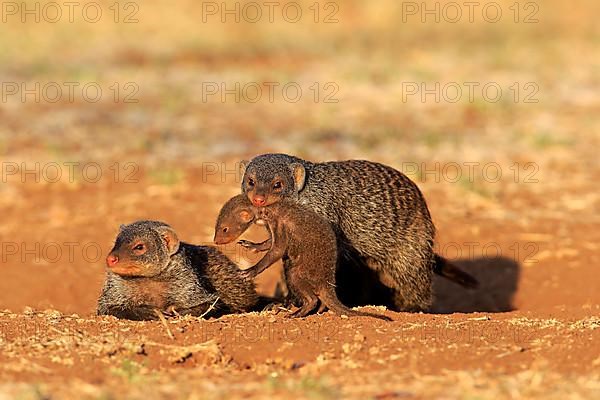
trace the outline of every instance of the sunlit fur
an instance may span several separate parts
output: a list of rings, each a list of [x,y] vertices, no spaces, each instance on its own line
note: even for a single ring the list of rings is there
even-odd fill
[[[359,160],[335,162],[314,163],[284,154],[266,154],[255,157],[246,166],[242,182],[242,189],[250,198],[258,194],[266,195],[271,204],[281,198],[291,199],[306,206],[333,224],[338,236],[338,240],[343,258],[348,254],[357,253],[359,261],[378,273],[380,281],[393,290],[390,306],[401,311],[418,311],[428,309],[432,302],[432,277],[434,262],[433,246],[435,231],[425,200],[416,185],[402,173],[390,167],[374,162]],[[293,165],[301,165],[305,170],[305,183],[301,188],[294,185]],[[276,176],[285,182],[285,189],[277,195],[273,194],[270,185]],[[248,178],[254,179],[254,190],[248,187]],[[369,290],[369,282],[363,284],[360,290]]]
[[[388,320],[386,316],[353,310],[343,305],[336,296],[335,289],[336,285],[337,241],[333,228],[329,222],[308,208],[290,200],[284,199],[265,207],[252,207],[250,201],[242,194],[230,199],[223,207],[216,222],[215,239],[219,241],[224,234],[230,242],[240,236],[254,220],[264,220],[271,234],[269,246],[265,249],[266,253],[260,261],[246,272],[253,276],[261,272],[280,259],[284,259],[285,280],[293,297],[298,300],[300,307],[292,316],[304,317],[315,311],[327,308],[337,313],[352,316],[368,316]],[[248,210],[253,213],[254,218],[243,220],[239,216]],[[227,234],[222,230],[227,227]]]
[[[114,268],[108,268],[105,284],[98,302],[98,315],[113,315],[119,318],[144,320],[157,318],[154,308],[162,312],[172,309],[181,314],[201,315],[214,305],[210,315],[226,312],[238,312],[249,311],[258,300],[253,281],[245,276],[233,262],[215,248],[208,246],[198,246],[180,242],[172,228],[166,224],[156,221],[139,221],[121,228],[111,254],[119,256],[118,266],[122,261],[125,270],[136,269],[136,273],[121,275],[113,272]],[[142,255],[137,256],[131,252],[131,245],[140,241],[147,243],[147,251]],[[165,238],[176,241],[167,242]]]

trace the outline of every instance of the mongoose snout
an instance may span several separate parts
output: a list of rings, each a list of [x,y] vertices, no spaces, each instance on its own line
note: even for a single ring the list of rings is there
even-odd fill
[[[109,270],[114,273],[120,276],[144,276],[144,270],[137,265],[134,261],[125,257],[122,260],[117,254],[110,253],[106,259],[106,263]]]
[[[107,266],[109,267],[113,267],[117,264],[119,260],[118,256],[111,254],[109,254],[106,259]]]
[[[266,199],[264,196],[260,195],[255,195],[251,200],[253,205],[257,207],[260,207],[265,205],[266,203]]]
[[[112,253],[107,256],[106,261],[107,266],[109,270],[118,275],[123,276],[132,276],[140,273],[140,271],[134,264],[128,263],[130,264],[119,263],[119,257]]]

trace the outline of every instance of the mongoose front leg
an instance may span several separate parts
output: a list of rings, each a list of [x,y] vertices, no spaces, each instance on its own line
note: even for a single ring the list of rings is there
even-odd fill
[[[154,320],[158,318],[155,313],[153,307],[144,305],[140,306],[111,305],[110,305],[107,309],[102,312],[102,315],[111,315],[116,317],[120,319],[125,319],[141,321],[146,320]]]
[[[208,312],[211,308],[211,304],[205,303],[186,308],[184,308],[176,310],[176,314],[180,315],[184,315],[201,316],[210,313]]]
[[[280,259],[285,255],[285,247],[276,245],[269,250],[261,260],[252,267],[244,271],[247,275],[251,277],[255,277],[273,264]]]
[[[286,245],[287,242],[285,232],[282,228],[272,221],[268,221],[267,223],[270,234],[270,239],[266,240],[271,243],[270,249],[260,261],[252,267],[244,271],[249,277],[255,277],[277,261],[285,256],[287,248]]]
[[[270,250],[272,246],[272,239],[268,239],[262,242],[256,243],[246,240],[242,240],[238,241],[238,244],[247,249],[253,252],[261,252]]]

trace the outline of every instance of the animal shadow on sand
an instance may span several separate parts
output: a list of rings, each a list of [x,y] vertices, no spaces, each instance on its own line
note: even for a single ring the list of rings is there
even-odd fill
[[[475,289],[467,289],[438,275],[434,275],[433,281],[434,299],[430,312],[439,314],[485,312],[505,312],[514,310],[513,299],[517,289],[520,271],[520,265],[515,261],[505,257],[482,258],[450,260],[453,264],[474,277],[479,281],[479,287]],[[337,295],[343,303],[351,307],[370,304],[391,306],[391,300],[392,292],[378,281],[377,273],[356,263],[345,260],[343,269],[338,270],[337,277]]]
[[[513,302],[514,296],[517,290],[520,272],[520,264],[513,260],[505,257],[493,257],[489,258],[461,259],[451,261],[455,265],[476,278],[479,282],[479,287],[475,289],[464,289],[452,282],[439,276],[434,276],[434,290],[435,300],[430,312],[444,314],[458,312],[462,313],[483,312],[505,312],[514,310]]]

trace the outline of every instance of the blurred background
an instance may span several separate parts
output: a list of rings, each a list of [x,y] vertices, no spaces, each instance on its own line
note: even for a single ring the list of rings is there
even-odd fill
[[[437,226],[440,251],[450,258],[471,260],[500,255],[518,264],[510,271],[512,306],[530,310],[557,307],[581,308],[594,303],[593,266],[598,260],[599,164],[596,157],[600,142],[600,30],[596,18],[600,9],[597,1],[489,2],[322,1],[266,2],[145,1],[144,2],[3,2],[0,29],[0,156],[3,162],[0,189],[2,277],[0,281],[0,308],[55,308],[67,312],[91,313],[103,278],[104,259],[121,224],[143,218],[164,220],[174,226],[186,242],[210,243],[214,221],[221,204],[240,189],[235,162],[265,152],[285,152],[315,161],[362,158],[386,163],[408,174],[423,190]]]

